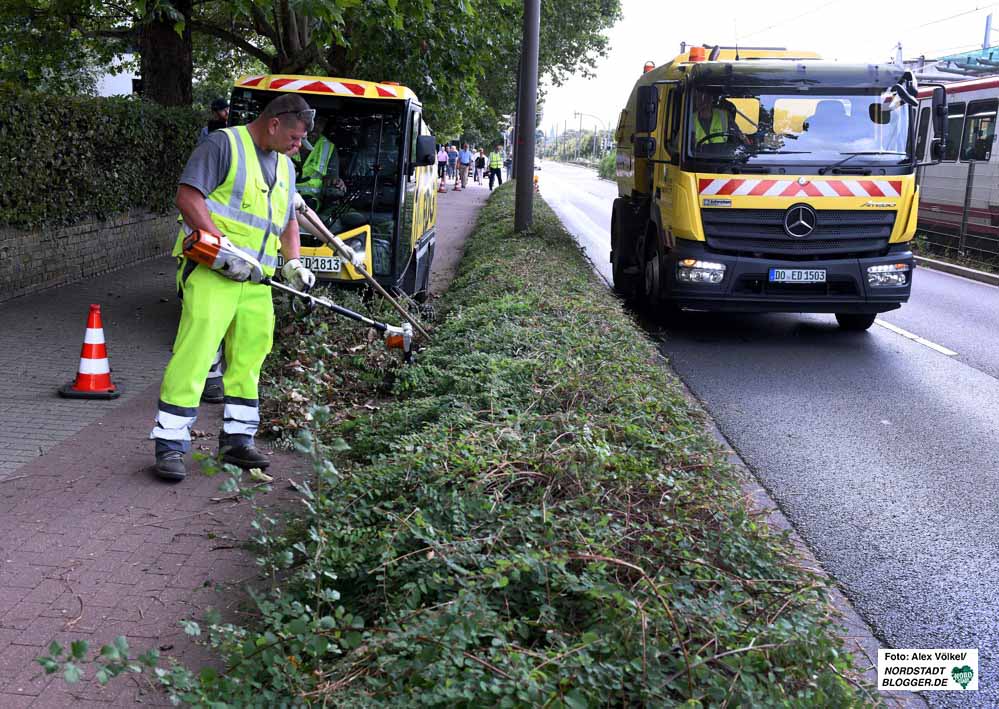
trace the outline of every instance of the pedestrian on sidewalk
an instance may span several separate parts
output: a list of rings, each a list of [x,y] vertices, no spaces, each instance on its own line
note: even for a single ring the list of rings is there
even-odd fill
[[[287,93],[271,101],[251,124],[216,131],[192,153],[182,174],[176,200],[183,222],[172,254],[179,259],[178,283],[182,296],[182,312],[172,356],[163,377],[155,427],[149,436],[155,441],[156,475],[174,483],[186,477],[184,457],[191,445],[190,432],[197,415],[199,400],[219,342],[224,338],[228,365],[224,374],[224,413],[218,453],[221,460],[245,469],[266,468],[270,461],[254,447],[254,438],[259,424],[258,385],[260,370],[273,342],[274,316],[271,290],[259,281],[275,272],[279,248],[286,262],[281,273],[293,288],[305,289],[314,285],[315,275],[301,264],[298,223],[293,217],[295,171],[288,153],[294,153],[312,125],[315,112],[301,96]],[[261,269],[243,260],[228,261],[215,269],[184,258],[183,239],[196,229],[227,237],[238,249],[260,255]],[[244,189],[249,183],[267,189]]]
[[[445,176],[448,156],[443,144],[440,144],[437,156],[438,176],[439,180],[444,180]]]
[[[220,129],[226,127],[228,119],[229,109],[229,104],[225,98],[217,98],[212,101],[210,106],[212,114],[206,125],[200,131],[197,143],[200,144],[206,139],[210,133]]]
[[[476,184],[481,184],[483,175],[486,165],[486,158],[483,150],[479,147],[474,163],[475,167],[474,172],[474,180]]]
[[[498,185],[502,185],[503,180],[502,175],[503,158],[501,145],[497,144],[494,151],[489,156],[489,188],[492,192],[494,179],[498,180]]]
[[[456,182],[457,184],[457,168],[456,168],[458,156],[457,148],[453,145],[448,145],[448,178]]]
[[[461,188],[464,189],[467,187],[468,175],[472,162],[472,154],[467,143],[463,143],[462,150],[458,152],[459,173],[461,184]]]

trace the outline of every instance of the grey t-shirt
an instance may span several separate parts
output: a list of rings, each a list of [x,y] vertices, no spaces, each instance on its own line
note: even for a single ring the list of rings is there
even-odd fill
[[[194,150],[188,160],[178,183],[194,187],[206,197],[225,181],[231,164],[231,149],[228,137],[223,130],[211,132]],[[282,158],[291,162],[291,158],[275,151],[265,152],[255,146],[264,181],[272,188],[276,179],[277,159]],[[289,164],[290,189],[287,221],[293,218],[295,187],[295,169],[293,164]]]

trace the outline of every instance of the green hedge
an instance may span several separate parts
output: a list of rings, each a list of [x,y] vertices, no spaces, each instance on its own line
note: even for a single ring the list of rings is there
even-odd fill
[[[0,87],[0,152],[5,166],[0,172],[0,224],[24,227],[46,224],[70,224],[94,217],[105,218],[140,206],[159,212],[170,210],[175,195],[177,179],[195,143],[203,117],[189,108],[167,108],[131,98],[60,97],[26,92],[10,87]]]

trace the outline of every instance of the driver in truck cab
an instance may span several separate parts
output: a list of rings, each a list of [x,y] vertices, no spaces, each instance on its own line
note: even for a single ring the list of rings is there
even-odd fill
[[[746,138],[736,124],[735,119],[735,112],[731,104],[709,93],[696,91],[695,96],[696,117],[695,123],[695,145],[712,144],[723,144],[730,141],[742,143],[746,142]]]

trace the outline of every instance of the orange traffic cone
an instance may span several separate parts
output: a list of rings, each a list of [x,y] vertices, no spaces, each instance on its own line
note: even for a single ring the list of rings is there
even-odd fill
[[[77,376],[74,382],[69,383],[59,389],[59,395],[68,398],[95,399],[115,399],[121,394],[111,382],[109,362],[107,355],[99,305],[91,304]]]
[[[439,184],[438,193],[445,193],[447,192],[446,188],[445,181],[442,177],[439,181]]]

